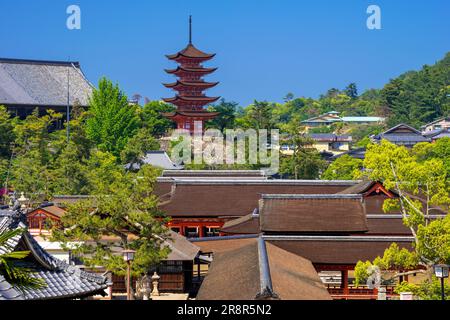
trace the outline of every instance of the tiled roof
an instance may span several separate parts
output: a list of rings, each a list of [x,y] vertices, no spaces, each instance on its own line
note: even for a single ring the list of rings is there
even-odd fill
[[[189,241],[183,236],[175,232],[171,231],[170,234],[170,238],[166,239],[163,244],[164,245],[169,247],[171,251],[168,256],[163,260],[170,261],[193,261],[201,249]]]
[[[395,144],[399,145],[412,146],[418,143],[423,142],[430,142],[431,140],[423,136],[421,132],[414,128],[408,125],[404,124],[399,124],[378,135],[372,136],[373,140],[379,141],[383,139],[387,140]]]
[[[229,234],[257,234],[260,232],[259,219],[259,215],[254,213],[235,219],[226,222],[221,229],[221,232]],[[257,211],[257,209],[254,210]]]
[[[365,209],[362,196],[353,194],[315,194],[303,195],[299,194],[271,195],[262,195],[262,202],[260,208],[260,227],[262,232],[282,232],[302,234],[314,234],[318,233],[327,234],[348,234],[368,231]]]
[[[183,166],[178,165],[173,162],[169,157],[166,152],[162,151],[150,151],[146,153],[146,154],[141,160],[143,164],[148,164],[153,166],[156,167],[167,170],[182,170]],[[132,167],[135,171],[140,169],[140,165],[138,164],[133,164]],[[131,164],[127,164],[125,169],[129,169],[131,166]]]
[[[357,183],[357,181],[341,181],[295,180],[244,180],[240,179],[232,180],[195,180],[187,179],[183,180],[175,179],[169,200],[159,207],[163,211],[169,216],[173,217],[178,216],[223,216],[236,217],[248,215],[257,207],[262,194],[291,194],[295,193],[302,194],[326,193],[331,194],[338,192],[348,187]]]
[[[215,254],[209,271],[197,295],[197,300],[251,300],[257,299],[306,300],[330,300],[331,298],[311,262],[300,256],[288,252],[259,238],[253,239],[242,246],[232,250]]]
[[[190,44],[186,47],[186,48],[179,52],[171,55],[166,55],[166,57],[172,60],[174,60],[180,58],[180,57],[195,58],[204,60],[213,58],[216,54],[210,54],[203,52],[195,47],[194,45]]]
[[[73,105],[75,101],[84,106],[88,106],[88,99],[92,92],[92,86],[83,74],[77,62],[57,62],[25,60],[3,59],[0,58],[0,105],[27,105],[31,107],[42,106],[67,106],[67,79],[69,73],[70,104]]]
[[[30,251],[30,255],[25,259],[16,261],[17,264],[28,268],[33,271],[32,276],[42,279],[46,284],[43,288],[37,289],[27,289],[19,290],[11,286],[4,277],[0,276],[0,300],[39,300],[58,299],[81,298],[101,293],[107,288],[109,284],[107,278],[83,271],[76,267],[68,264],[55,258],[46,252],[26,230],[19,238],[14,238],[7,248],[0,246],[0,254],[6,252],[13,250],[23,250]],[[25,227],[22,221],[24,217],[21,213],[5,210],[0,212],[0,232]]]
[[[315,264],[355,264],[359,261],[373,261],[377,256],[382,256],[385,250],[394,242],[398,244],[400,248],[405,248],[411,250],[414,239],[412,236],[406,236],[398,237],[390,235],[388,236],[371,236],[367,235],[355,236],[304,236],[266,235],[262,237],[268,242],[271,243],[284,250],[301,256]]]

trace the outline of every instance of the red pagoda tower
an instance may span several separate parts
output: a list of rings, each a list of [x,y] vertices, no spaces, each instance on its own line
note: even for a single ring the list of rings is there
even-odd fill
[[[175,61],[179,65],[176,69],[164,70],[169,74],[175,75],[178,78],[176,82],[163,85],[178,92],[174,98],[164,98],[163,101],[170,103],[176,106],[176,111],[169,113],[163,113],[164,116],[176,122],[178,129],[185,129],[193,133],[195,129],[203,133],[205,121],[215,118],[219,113],[209,112],[203,107],[216,101],[221,97],[208,97],[202,92],[215,86],[220,82],[206,82],[201,78],[217,70],[217,68],[206,68],[201,64],[210,60],[216,55],[205,53],[197,49],[192,43],[192,19],[190,16],[189,23],[189,44],[185,49],[175,54],[165,56],[170,60]]]

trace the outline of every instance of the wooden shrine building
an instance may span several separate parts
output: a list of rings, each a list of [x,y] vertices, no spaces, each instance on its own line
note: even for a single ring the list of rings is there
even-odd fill
[[[15,116],[24,118],[30,114],[37,108],[41,115],[50,109],[66,115],[67,107],[71,108],[75,105],[83,107],[88,107],[89,103],[89,98],[92,93],[93,87],[82,72],[79,62],[46,61],[36,60],[8,59],[0,58],[0,105],[4,105]],[[60,128],[62,127],[62,120],[55,125]]]

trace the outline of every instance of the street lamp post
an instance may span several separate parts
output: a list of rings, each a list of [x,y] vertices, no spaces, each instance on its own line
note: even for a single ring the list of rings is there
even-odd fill
[[[131,297],[131,263],[134,259],[134,255],[136,251],[132,250],[124,250],[123,252],[123,256],[124,260],[127,264],[127,300],[132,300]]]
[[[449,277],[449,265],[441,264],[437,264],[439,265],[434,265],[434,272],[436,277],[440,279],[441,285],[441,294],[442,300],[445,300],[445,292],[444,283],[445,279]]]

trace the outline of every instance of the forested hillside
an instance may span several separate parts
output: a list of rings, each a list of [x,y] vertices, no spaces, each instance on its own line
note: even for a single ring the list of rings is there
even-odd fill
[[[338,111],[343,116],[381,116],[387,118],[387,126],[392,126],[403,122],[418,128],[422,125],[442,116],[450,115],[450,52],[445,57],[432,66],[425,65],[420,71],[409,71],[392,80],[381,89],[372,89],[359,93],[356,83],[351,83],[344,89],[332,88],[317,99],[302,97],[295,97],[290,92],[286,96],[283,103],[276,103],[264,101],[256,101],[252,104],[245,107],[223,100],[219,104],[209,107],[221,113],[220,117],[210,123],[210,126],[220,129],[238,127],[251,127],[255,128],[268,127],[286,130],[290,127],[299,125],[301,121],[330,111]],[[336,130],[340,128],[331,128],[327,130]]]

